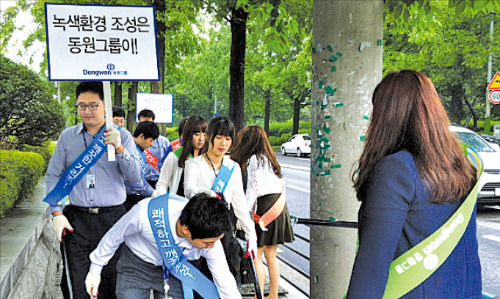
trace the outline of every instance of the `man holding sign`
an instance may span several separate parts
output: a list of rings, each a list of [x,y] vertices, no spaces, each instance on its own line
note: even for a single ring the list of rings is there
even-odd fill
[[[118,127],[106,128],[103,85],[101,82],[82,82],[76,87],[77,108],[83,123],[66,129],[61,134],[47,170],[47,195],[44,201],[52,205],[53,228],[61,243],[63,236],[66,247],[68,266],[72,285],[70,290],[66,279],[62,279],[61,286],[65,298],[68,298],[71,291],[75,298],[87,298],[85,287],[85,278],[90,266],[89,254],[95,249],[101,238],[125,212],[124,203],[126,196],[124,181],[137,182],[141,180],[141,166],[131,134],[127,131]],[[102,282],[99,292],[103,298],[115,298],[115,286],[116,280],[115,259],[103,271]],[[116,161],[109,161],[106,152],[107,145],[114,145]],[[71,204],[64,208],[58,203],[68,194]],[[66,231],[72,232],[66,235]],[[68,271],[65,267],[64,272]]]

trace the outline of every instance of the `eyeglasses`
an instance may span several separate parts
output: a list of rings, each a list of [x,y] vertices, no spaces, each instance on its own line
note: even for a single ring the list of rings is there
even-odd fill
[[[87,105],[82,103],[78,103],[74,105],[81,111],[85,111],[87,108],[91,111],[96,111],[99,106],[103,104],[103,102],[98,103],[100,104],[93,104]]]

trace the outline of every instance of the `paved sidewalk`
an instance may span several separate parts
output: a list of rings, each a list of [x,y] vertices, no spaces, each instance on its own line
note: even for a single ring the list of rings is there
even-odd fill
[[[40,226],[45,225],[43,229],[51,234],[51,230],[47,225],[46,219],[50,218],[50,212],[47,204],[42,201],[45,195],[45,177],[42,177],[33,194],[30,198],[16,202],[15,207],[7,212],[7,217],[0,219],[0,280],[8,281],[9,287],[3,287],[0,293],[0,298],[6,298],[7,295],[1,293],[12,290],[14,282],[10,281],[18,278],[17,269],[25,267],[30,256],[22,252],[32,251],[35,245],[33,239],[35,235],[41,235]],[[52,266],[56,270],[50,275],[56,277],[46,277],[46,280],[53,285],[53,291],[44,298],[63,299],[59,286],[62,276],[62,260],[56,243],[56,264]],[[288,283],[283,279],[280,280],[280,298],[308,298]],[[253,285],[244,285],[243,290],[246,294],[253,293]],[[285,264],[281,264],[282,272],[288,272],[292,271]],[[253,298],[253,294],[242,298],[248,299]],[[287,277],[293,277],[293,273],[287,273]],[[265,290],[269,288],[267,282]]]

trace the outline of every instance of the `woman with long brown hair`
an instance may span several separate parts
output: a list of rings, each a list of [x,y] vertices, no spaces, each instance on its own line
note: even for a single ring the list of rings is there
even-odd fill
[[[269,218],[267,222],[255,225],[257,236],[257,255],[255,262],[257,274],[261,290],[264,289],[265,274],[262,256],[264,252],[268,266],[270,279],[270,299],[278,298],[278,290],[280,273],[279,266],[276,256],[278,245],[294,241],[294,236],[284,195],[284,182],[282,178],[281,169],[264,130],[259,126],[248,126],[241,130],[238,135],[239,142],[230,157],[240,164],[246,185],[246,197],[250,209],[259,219],[266,219],[266,212]]]
[[[188,118],[183,129],[184,145],[169,154],[161,170],[159,179],[153,197],[162,195],[171,192],[180,196],[184,196],[184,189],[183,185],[184,179],[184,172],[185,164],[188,159],[194,158],[203,153],[202,150],[206,140],[205,134],[208,122],[203,117],[197,116]]]
[[[373,108],[364,150],[359,161],[358,170],[353,174],[354,187],[361,202],[359,213],[359,246],[348,291],[348,298],[382,298],[385,290],[392,261],[428,237],[443,225],[460,206],[476,182],[476,170],[467,159],[458,141],[449,130],[450,122],[433,84],[425,75],[415,71],[404,70],[389,73],[375,89],[372,100]],[[474,209],[464,234],[447,259],[425,280],[409,291],[403,298],[481,298],[481,274],[476,233],[476,213]],[[415,258],[410,263],[425,262]]]

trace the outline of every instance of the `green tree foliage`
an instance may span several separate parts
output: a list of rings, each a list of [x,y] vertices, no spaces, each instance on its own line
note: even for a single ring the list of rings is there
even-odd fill
[[[194,115],[200,115],[209,119],[214,111],[214,104],[217,100],[217,111],[218,113],[227,115],[228,110],[229,82],[229,75],[228,68],[230,56],[230,44],[231,34],[228,26],[216,28],[212,28],[200,36],[199,41],[200,48],[194,53],[183,60],[167,78],[166,92],[174,94],[174,107],[179,115],[183,117],[188,117]]]
[[[40,79],[37,74],[30,70],[25,66],[15,63],[0,54],[0,140],[6,147],[9,143],[13,146],[21,148],[25,144],[35,146],[40,145],[48,139],[57,136],[64,127],[61,107],[49,92],[45,82]]]
[[[425,4],[432,5],[432,10],[427,9],[429,13],[423,17],[426,8],[421,6],[418,1],[412,5],[408,11],[409,16],[403,25],[397,25],[392,14],[386,15],[386,24],[390,24],[385,32],[386,45],[384,51],[384,72],[400,69],[415,69],[421,71],[430,77],[436,86],[450,117],[453,122],[463,123],[470,118],[472,108],[472,113],[481,115],[484,109],[485,95],[485,90],[487,82],[486,69],[490,50],[496,57],[500,54],[498,43],[500,35],[496,29],[493,43],[490,42],[490,23],[494,16],[482,13],[474,13],[470,8],[460,11],[460,15],[456,15],[457,11],[442,1],[432,1]]]
[[[301,109],[310,105],[310,82],[312,74],[311,69],[312,59],[310,46],[312,33],[312,1],[282,1],[279,6],[284,12],[270,19],[263,17],[262,9],[254,10],[251,15],[255,17],[248,23],[248,53],[246,66],[248,75],[246,79],[247,89],[247,98],[245,102],[245,111],[250,113],[254,123],[262,124],[267,132],[269,127],[269,121],[285,121],[293,117],[294,123],[293,132],[297,133],[299,119],[309,118],[308,114],[300,113]],[[278,35],[278,31],[284,33],[282,22],[290,25],[285,45]],[[272,16],[272,6],[267,9]]]

